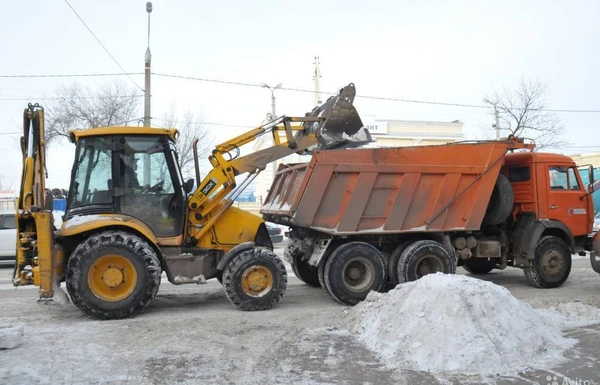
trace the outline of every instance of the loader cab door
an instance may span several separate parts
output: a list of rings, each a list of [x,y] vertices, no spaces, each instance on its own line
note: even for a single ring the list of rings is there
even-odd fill
[[[548,164],[546,167],[548,178],[548,204],[547,208],[548,218],[560,221],[569,228],[574,236],[580,236],[587,235],[589,230],[588,212],[587,214],[589,196],[584,197],[586,192],[582,184],[576,167],[572,165]]]
[[[115,212],[115,202],[111,184],[113,176],[113,137],[87,137],[81,139],[77,144],[68,197],[66,215],[67,219],[77,215],[109,214]]]
[[[165,136],[123,136],[121,140],[115,155],[115,194],[118,200],[119,212],[136,218],[147,224],[153,231],[158,238],[176,237],[182,234],[185,217],[185,198],[181,176],[174,153],[174,146]]]

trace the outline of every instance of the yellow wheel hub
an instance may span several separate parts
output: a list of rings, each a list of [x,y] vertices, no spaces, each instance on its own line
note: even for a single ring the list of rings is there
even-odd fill
[[[251,266],[243,273],[241,285],[244,293],[253,297],[262,297],[270,291],[273,285],[273,277],[270,270],[263,266]]]
[[[108,302],[117,302],[125,299],[132,293],[136,286],[137,282],[137,272],[134,266],[128,258],[120,255],[105,255],[95,261],[88,272],[88,284],[93,294],[97,297]]]

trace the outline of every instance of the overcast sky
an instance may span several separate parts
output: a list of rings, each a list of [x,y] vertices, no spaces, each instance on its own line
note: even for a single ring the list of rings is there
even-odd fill
[[[450,103],[481,104],[483,96],[503,87],[515,87],[521,77],[534,78],[548,85],[550,106],[556,109],[598,109],[599,70],[600,1],[549,2],[545,1],[325,1],[155,1],[151,21],[152,70],[156,73],[257,84],[262,82],[312,90],[313,56],[321,56],[322,90],[331,92],[353,81],[358,94]],[[63,0],[4,2],[0,16],[0,75],[86,74],[122,72]],[[225,140],[244,131],[240,126],[258,126],[270,108],[270,93],[267,89],[152,76],[152,116],[159,117],[173,106],[182,113],[188,109],[203,115],[209,126],[218,140]],[[142,94],[134,83],[143,88],[143,76],[105,78],[0,78],[0,178],[18,188],[21,164],[17,133],[21,131],[22,110],[30,102],[43,102],[60,87],[74,83],[92,87],[117,80],[128,84]],[[118,0],[93,1],[69,0],[70,4],[127,72],[143,72],[147,35],[146,1]],[[363,116],[390,119],[462,121],[469,139],[485,129],[491,130],[492,117],[487,110],[362,99],[354,102]],[[561,152],[572,153],[600,151],[600,113],[560,113],[572,145]],[[54,144],[49,151],[49,187],[67,187],[72,158],[72,145]],[[277,114],[301,115],[312,108],[313,94],[277,89]],[[143,116],[143,98],[140,98],[139,116]]]

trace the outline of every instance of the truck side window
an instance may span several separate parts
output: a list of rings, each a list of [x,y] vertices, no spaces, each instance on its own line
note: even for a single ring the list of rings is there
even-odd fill
[[[550,188],[553,190],[568,190],[569,188],[568,183],[567,168],[562,166],[552,166],[549,168],[549,172]]]
[[[574,167],[570,167],[569,170],[569,182],[570,190],[581,190],[575,173],[575,169]]]
[[[518,182],[522,182],[529,181],[530,179],[530,169],[527,165],[523,167],[517,167],[509,168],[508,172],[508,176],[509,180],[511,183]]]

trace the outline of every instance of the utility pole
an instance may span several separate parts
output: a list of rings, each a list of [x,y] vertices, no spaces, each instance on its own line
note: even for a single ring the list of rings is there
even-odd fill
[[[322,101],[321,102],[320,89],[320,82],[321,74],[319,66],[319,57],[317,56],[313,59],[315,59],[314,66],[315,64],[315,71],[313,76],[315,92],[314,97],[314,105],[317,106],[321,105]]]
[[[495,104],[494,106],[495,112],[495,124],[492,126],[495,128],[496,132],[496,140],[500,140],[501,135],[500,128],[499,113],[497,108]]]
[[[146,2],[146,10],[148,14],[148,33],[147,48],[145,54],[145,79],[144,102],[144,127],[151,127],[151,62],[150,39],[150,17],[152,10],[152,2]],[[150,184],[150,156],[146,153],[144,156],[143,182],[145,186]]]

